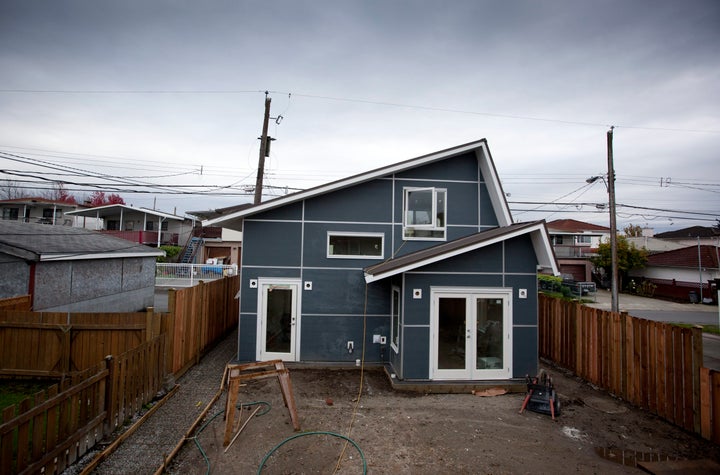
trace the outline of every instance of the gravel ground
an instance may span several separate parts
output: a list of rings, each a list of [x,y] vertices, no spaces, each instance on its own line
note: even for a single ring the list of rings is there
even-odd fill
[[[232,331],[228,336],[202,358],[200,362],[183,375],[177,382],[180,386],[177,392],[161,407],[139,427],[137,431],[122,443],[119,448],[98,466],[92,474],[152,474],[162,465],[164,456],[170,453],[195,420],[218,391],[226,363],[236,354],[237,334]],[[93,457],[87,457],[80,462],[88,463]]]

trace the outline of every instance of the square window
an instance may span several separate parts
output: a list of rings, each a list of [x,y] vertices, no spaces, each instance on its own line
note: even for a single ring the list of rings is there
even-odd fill
[[[446,233],[447,191],[443,189],[429,188],[405,188],[404,193],[403,224],[403,239],[446,240]]]

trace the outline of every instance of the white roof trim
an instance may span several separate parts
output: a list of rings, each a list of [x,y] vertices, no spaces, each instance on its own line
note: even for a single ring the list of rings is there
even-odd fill
[[[531,237],[534,249],[539,262],[539,266],[552,269],[554,275],[560,275],[545,228],[543,224],[539,223],[536,225],[525,228],[461,248],[420,261],[414,262],[402,267],[396,268],[384,273],[372,275],[365,274],[365,282],[369,283],[416,269],[437,262],[460,255],[532,232]]]
[[[149,251],[147,252],[119,252],[79,253],[67,253],[45,254],[41,254],[39,260],[44,262],[51,261],[84,260],[115,258],[153,257],[166,255],[164,251]]]
[[[120,212],[120,209],[141,213],[142,213],[165,218],[183,221],[185,218],[181,216],[174,215],[172,214],[140,207],[136,207],[118,204],[111,204],[107,205],[66,212],[65,215],[76,215],[90,217],[94,217],[101,211],[106,211],[115,208]]]
[[[494,166],[490,166],[491,159],[486,140],[477,141],[440,151],[373,170],[283,197],[274,199],[231,214],[203,221],[202,226],[221,226],[225,223],[267,210],[272,209],[337,190],[420,166],[474,150],[482,149],[482,157],[478,156],[478,160],[485,179],[490,181],[488,188],[490,193],[492,204],[501,225],[508,225],[512,223],[509,208],[506,201]]]

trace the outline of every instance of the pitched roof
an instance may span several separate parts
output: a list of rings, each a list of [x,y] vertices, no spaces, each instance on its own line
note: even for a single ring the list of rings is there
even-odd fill
[[[213,219],[227,215],[235,212],[244,210],[253,206],[253,203],[243,203],[243,204],[227,207],[207,210],[193,211],[186,211],[186,215],[194,216],[203,220]]]
[[[0,253],[9,254],[30,261],[49,261],[133,257],[147,257],[164,255],[164,251],[133,243],[129,241],[85,229],[66,226],[54,226],[6,220],[0,220]]]
[[[84,208],[85,206],[81,204],[75,203],[70,203],[65,201],[61,201],[53,200],[45,198],[37,197],[25,197],[21,198],[14,198],[12,199],[0,200],[0,205],[12,204],[25,205],[51,205],[63,207],[76,208]]]
[[[552,270],[554,275],[559,275],[557,264],[549,240],[544,221],[521,223],[495,228],[477,233],[398,257],[392,258],[364,269],[366,282],[371,282],[416,269],[423,266],[472,251],[525,234],[531,234],[533,244],[540,266]]]
[[[513,223],[509,208],[485,138],[477,141],[436,152],[376,169],[326,184],[270,200],[226,215],[203,221],[203,226],[220,226],[240,229],[242,219],[253,214],[272,209],[370,181],[374,179],[388,176],[406,170],[436,162],[455,156],[470,152],[475,152],[483,176],[488,184],[488,190],[492,204],[500,226],[505,226]]]
[[[127,211],[137,213],[146,214],[167,219],[179,220],[181,221],[186,219],[181,216],[150,209],[119,204],[111,204],[107,205],[66,212],[65,215],[75,215],[79,216],[104,218],[118,215],[122,212]]]
[[[679,239],[693,237],[691,238],[700,237],[714,237],[720,235],[720,231],[719,231],[712,227],[694,226],[686,228],[656,234],[654,237],[666,239]]]
[[[546,225],[549,231],[554,232],[552,231],[571,232],[576,233],[588,231],[597,231],[609,233],[610,229],[606,227],[571,219],[561,219],[552,221],[546,223]]]
[[[647,266],[672,267],[692,268],[696,269],[701,266],[707,268],[718,268],[718,247],[710,245],[702,245],[698,246],[690,246],[675,250],[649,255],[648,258]]]

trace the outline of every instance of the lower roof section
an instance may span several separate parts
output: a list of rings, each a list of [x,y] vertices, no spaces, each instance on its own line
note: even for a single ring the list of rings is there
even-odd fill
[[[544,221],[537,221],[525,223],[519,223],[480,232],[445,243],[398,257],[392,258],[364,269],[365,279],[367,283],[384,279],[391,276],[414,270],[421,267],[501,242],[523,235],[529,234],[531,238],[539,266],[555,275],[559,275],[559,270]]]

